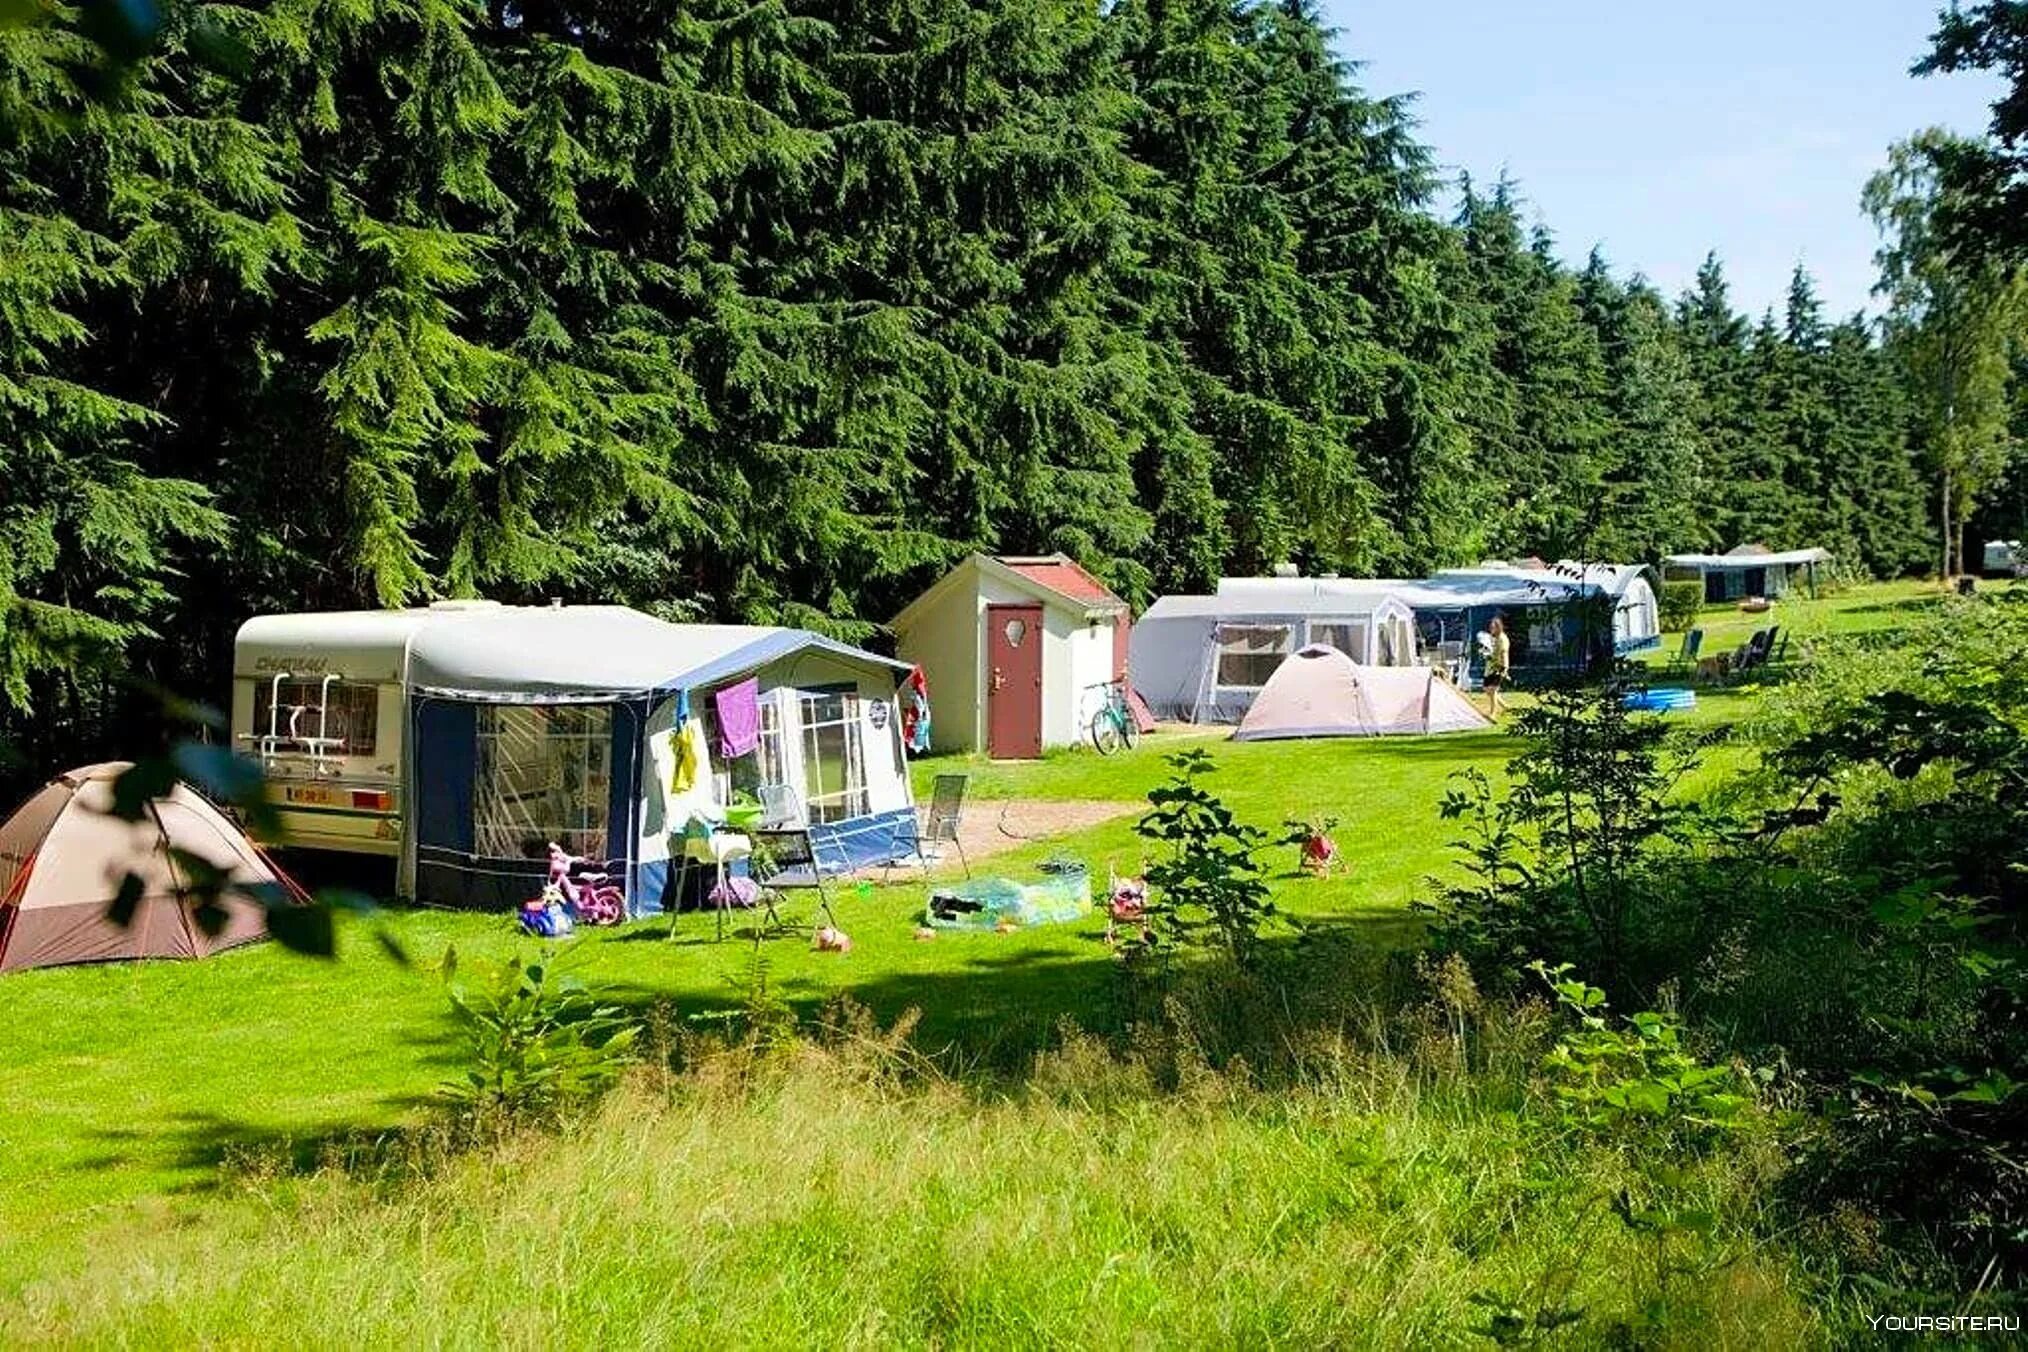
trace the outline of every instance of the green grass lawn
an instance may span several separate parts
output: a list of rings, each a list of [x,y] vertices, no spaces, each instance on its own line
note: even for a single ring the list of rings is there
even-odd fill
[[[382,953],[362,921],[345,924],[336,961],[303,960],[268,944],[195,964],[160,963],[32,971],[4,978],[10,1026],[0,1076],[0,1300],[101,1246],[110,1232],[180,1225],[210,1206],[226,1157],[285,1146],[310,1154],[324,1138],[387,1129],[413,1119],[454,1067],[442,984],[428,968],[448,948],[496,955],[542,951],[504,916],[397,910],[384,923],[417,962],[405,968]],[[1287,911],[1378,946],[1412,941],[1417,926],[1406,908],[1429,874],[1446,869],[1448,831],[1435,812],[1447,775],[1469,766],[1495,771],[1513,748],[1501,731],[1440,739],[1233,744],[1191,736],[1158,736],[1110,760],[1079,750],[1020,765],[939,758],[918,765],[918,784],[954,767],[973,775],[974,812],[990,814],[995,797],[1139,800],[1164,776],[1163,755],[1183,744],[1211,749],[1220,766],[1212,784],[1244,819],[1272,829],[1288,816],[1333,813],[1349,867],[1330,880],[1277,876],[1277,899]],[[1087,1013],[1102,996],[1109,967],[1097,922],[1004,935],[944,933],[929,943],[913,939],[923,887],[845,886],[834,900],[856,947],[849,956],[815,955],[797,938],[765,944],[771,982],[804,1009],[846,992],[884,1017],[920,1008],[922,1046],[950,1051],[956,1064],[1012,1063],[1043,1044],[1061,1019]],[[627,1002],[693,1013],[730,1004],[753,948],[741,941],[714,942],[711,917],[686,916],[670,941],[666,919],[586,935],[568,946],[563,962]],[[981,869],[1018,875],[1062,849],[1087,861],[1101,886],[1108,867],[1138,871],[1141,851],[1129,815],[1072,837],[1026,844]],[[1784,602],[1777,616],[1824,632],[1886,627],[1924,597],[1917,587],[1881,587],[1814,603]],[[1694,721],[1733,719],[1756,697],[1751,689],[1709,691]],[[1714,616],[1706,631],[1730,633],[1734,618]]]
[[[1938,600],[1943,595],[1937,583],[1917,580],[1867,585],[1826,594],[1814,599],[1800,594],[1781,599],[1766,613],[1752,614],[1741,611],[1736,604],[1708,605],[1701,609],[1695,626],[1704,630],[1703,655],[1712,655],[1739,647],[1756,631],[1777,624],[1790,633],[1792,653],[1796,644],[1823,636],[1856,636],[1893,631],[1916,609]],[[1680,649],[1682,633],[1667,634],[1661,647],[1644,656],[1651,665],[1669,666]]]

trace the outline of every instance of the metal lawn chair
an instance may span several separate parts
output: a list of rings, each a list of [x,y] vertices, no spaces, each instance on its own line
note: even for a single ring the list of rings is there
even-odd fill
[[[759,923],[786,934],[791,927],[776,908],[780,893],[790,890],[813,890],[817,893],[819,910],[830,925],[836,924],[811,831],[807,827],[759,828],[751,833],[754,847],[747,863],[759,890],[757,903],[762,913]]]
[[[778,784],[760,786],[757,793],[762,808],[761,829],[797,827],[805,824],[800,802],[792,786]]]
[[[963,851],[960,833],[963,805],[969,777],[962,774],[945,774],[935,777],[930,806],[920,819],[912,818],[898,825],[890,844],[889,857],[882,874],[885,884],[897,860],[912,854],[927,874],[931,860],[924,846],[948,844],[956,850],[966,877],[971,878],[968,860]]]

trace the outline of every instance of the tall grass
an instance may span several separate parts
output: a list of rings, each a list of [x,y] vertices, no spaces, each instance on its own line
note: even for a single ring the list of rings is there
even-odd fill
[[[1752,1203],[1773,1164],[1754,1149],[1696,1163],[1690,1187],[1727,1228],[1725,1255],[1694,1270],[1619,1223],[1609,1199],[1638,1183],[1636,1161],[1547,1132],[1527,1110],[1528,1078],[1548,1018],[1539,1007],[1493,1011],[1438,997],[1410,1018],[1312,1027],[1269,1074],[1237,1054],[1217,1065],[1176,1036],[1136,1053],[1071,1032],[1018,1079],[972,1083],[935,1072],[863,1019],[840,1021],[823,1043],[691,1044],[637,1072],[592,1115],[560,1133],[512,1133],[475,1152],[416,1136],[299,1174],[280,1156],[240,1160],[222,1200],[186,1229],[107,1235],[92,1263],[35,1282],[0,1319],[0,1342],[358,1346],[431,1344],[749,1346],[1415,1346],[1474,1343],[1498,1309],[1571,1311],[1558,1340],[1586,1346],[1629,1336],[1646,1345],[1789,1347],[1824,1341],[1781,1251],[1756,1239]]]

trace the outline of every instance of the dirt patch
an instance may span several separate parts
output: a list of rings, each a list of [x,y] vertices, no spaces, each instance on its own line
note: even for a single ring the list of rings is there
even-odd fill
[[[1144,804],[1112,800],[1017,799],[980,799],[966,803],[958,834],[964,857],[976,869],[982,860],[1040,841],[1090,828],[1113,819],[1143,811]],[[941,846],[941,860],[933,849],[929,874],[936,876],[962,871],[956,852],[947,845]],[[922,867],[911,859],[907,865],[897,865],[892,872],[895,879],[924,877]]]

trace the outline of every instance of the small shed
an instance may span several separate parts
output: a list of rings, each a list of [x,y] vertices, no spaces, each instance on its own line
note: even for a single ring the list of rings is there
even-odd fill
[[[1668,576],[1697,578],[1702,584],[1706,603],[1722,603],[1755,597],[1774,599],[1786,594],[1800,577],[1814,594],[1817,566],[1832,560],[1829,552],[1818,547],[1776,552],[1758,544],[1743,544],[1721,555],[1688,553],[1665,556],[1664,565]]]
[[[1047,748],[1079,742],[1106,698],[1106,684],[1126,677],[1132,619],[1129,605],[1068,556],[994,556],[976,552],[963,560],[898,613],[891,622],[901,659],[921,666],[929,685],[932,709],[931,742],[935,750],[983,752],[998,758],[1033,758]]]
[[[1131,643],[1133,682],[1158,717],[1200,722],[1230,723],[1239,721],[1285,658],[1305,647],[1325,644],[1364,666],[1408,666],[1416,661],[1412,610],[1390,584],[1330,579],[1225,579],[1215,595],[1172,595],[1158,599],[1133,627]]]

